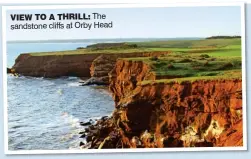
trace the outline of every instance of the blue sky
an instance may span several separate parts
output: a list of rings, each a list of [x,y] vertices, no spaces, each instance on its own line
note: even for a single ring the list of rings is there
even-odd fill
[[[217,35],[241,35],[241,8],[238,6],[230,6],[222,7],[216,6],[214,7],[176,7],[154,8],[131,8],[85,9],[72,9],[50,10],[13,10],[7,11],[7,40],[36,40],[59,39],[85,39],[108,38],[163,38],[186,37],[205,37]],[[29,14],[42,13],[48,14],[67,13],[83,13],[90,14],[96,12],[106,14],[107,18],[102,22],[108,22],[113,21],[113,29],[93,29],[89,30],[85,29],[55,30],[10,30],[10,25],[17,23],[12,21],[9,14],[31,13]],[[49,24],[54,21],[32,21],[35,23],[45,23]],[[61,21],[64,23],[68,23],[70,21]],[[17,22],[20,24],[27,22]]]

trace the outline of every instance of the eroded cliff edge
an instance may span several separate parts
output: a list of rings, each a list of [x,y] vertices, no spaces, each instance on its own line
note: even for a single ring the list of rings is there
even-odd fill
[[[87,129],[92,138],[88,140],[90,148],[104,148],[155,147],[194,147],[243,146],[242,99],[242,80],[237,78],[229,79],[222,79],[185,81],[177,82],[173,81],[165,82],[155,82],[159,78],[151,71],[150,66],[141,61],[133,61],[121,59],[116,62],[114,69],[109,73],[110,81],[110,89],[113,94],[116,108],[111,118],[100,122],[88,129]],[[148,81],[147,83],[142,81]]]
[[[26,76],[39,77],[55,78],[65,76],[88,77],[101,77],[105,78],[114,66],[117,58],[134,57],[138,57],[159,56],[164,55],[170,53],[166,51],[164,52],[143,52],[121,53],[104,53],[106,54],[98,53],[90,53],[85,54],[80,52],[76,53],[60,54],[53,54],[53,52],[49,53],[44,53],[40,55],[36,53],[32,54],[20,54],[16,60],[14,65],[11,69],[16,73]],[[101,60],[108,59],[108,63],[110,67],[104,67]],[[99,67],[103,67],[101,71]],[[91,67],[92,65],[97,67]],[[91,73],[90,71],[91,68]]]

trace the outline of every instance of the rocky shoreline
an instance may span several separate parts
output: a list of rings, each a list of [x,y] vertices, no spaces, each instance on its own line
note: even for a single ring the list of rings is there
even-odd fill
[[[160,146],[156,140],[155,136],[154,136],[146,130],[140,137],[136,136],[137,135],[133,136],[133,133],[125,134],[125,133],[122,128],[121,128],[115,124],[114,125],[113,117],[107,117],[103,118],[102,118],[96,121],[95,124],[91,124],[86,129],[85,127],[85,131],[78,133],[81,134],[80,138],[84,138],[86,140],[84,141],[80,141],[80,149],[102,149],[133,148],[157,148]],[[162,148],[163,147],[183,147],[183,141],[180,140],[172,137],[167,137],[169,138],[163,138]],[[209,146],[212,147],[212,144],[206,142],[202,145],[207,147]],[[129,139],[128,135],[131,136]]]
[[[160,83],[153,83],[144,85],[140,84],[143,80],[148,79],[153,80],[157,78],[149,71],[149,67],[141,62],[134,62],[123,60],[118,60],[114,69],[109,73],[110,81],[109,89],[112,92],[115,103],[115,109],[111,117],[106,117],[97,121],[97,123],[89,126],[83,133],[86,138],[87,143],[80,142],[80,148],[96,149],[115,148],[160,148],[183,147],[214,147],[243,146],[242,96],[241,91],[242,87],[242,83],[241,79],[224,80],[201,80],[193,82],[173,83],[168,84]]]
[[[110,148],[119,148],[118,145],[119,136],[118,132],[115,127],[115,126],[112,121],[112,117],[104,116],[93,124],[92,124],[89,122],[86,123],[90,125],[82,132],[79,133],[81,134],[80,138],[84,138],[85,140],[86,141],[81,141],[79,146],[80,146],[81,149],[91,149]]]

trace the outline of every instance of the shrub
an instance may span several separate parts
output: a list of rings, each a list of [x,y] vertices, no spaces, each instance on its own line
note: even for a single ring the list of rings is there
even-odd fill
[[[162,67],[167,65],[167,63],[162,61],[160,62],[158,62],[154,63],[154,66],[157,67]]]
[[[210,56],[206,54],[201,54],[200,57],[207,58],[211,57]]]
[[[85,48],[92,49],[98,49],[96,50],[105,49],[122,49],[133,48],[137,48],[137,45],[135,44],[122,43],[124,42],[120,43],[100,43],[89,45]]]
[[[192,62],[192,60],[188,58],[186,58],[181,60],[178,62],[183,63]]]
[[[191,66],[194,67],[201,66],[202,64],[201,63],[197,61],[193,61],[192,63],[191,61]]]
[[[204,66],[209,66],[209,62],[207,60],[204,64]]]
[[[233,64],[229,62],[228,62],[226,63],[225,63],[217,68],[217,70],[223,70],[228,69],[233,67]]]
[[[205,72],[197,74],[197,76],[201,77],[202,76],[214,76],[218,75],[218,72]]]
[[[212,58],[208,60],[212,61],[215,61],[217,59],[215,58]]]
[[[156,56],[154,56],[149,59],[152,61],[157,61],[158,59],[158,57]]]
[[[85,49],[85,47],[77,47],[77,49]]]
[[[172,64],[168,64],[167,68],[170,69],[174,69],[175,68]]]

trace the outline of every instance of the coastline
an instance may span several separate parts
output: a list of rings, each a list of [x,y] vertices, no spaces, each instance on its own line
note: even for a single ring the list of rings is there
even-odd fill
[[[119,68],[119,74],[109,78],[123,78],[128,77],[129,81],[124,81],[125,83],[132,82],[125,87],[119,88],[120,84],[111,82],[110,89],[113,93],[113,97],[115,101],[115,110],[112,116],[105,120],[100,120],[95,124],[90,126],[83,132],[88,138],[87,143],[82,143],[79,145],[83,148],[144,148],[173,147],[210,147],[233,146],[242,146],[242,108],[241,91],[242,81],[237,79],[221,80],[200,80],[190,83],[189,82],[164,84],[163,83],[157,84],[138,85],[133,88],[133,81],[130,81],[130,75],[136,73],[127,74],[123,77],[120,73],[125,72]],[[130,66],[135,71],[137,71],[133,64],[123,64],[122,66]],[[207,96],[212,96],[210,100],[203,98],[205,92]],[[121,60],[117,62],[117,68],[120,65]],[[228,98],[229,92],[234,95]],[[228,102],[231,101],[231,105],[223,104]],[[221,103],[221,106],[216,106],[215,103]],[[142,78],[144,78],[144,75],[136,74]],[[134,92],[132,95],[125,92]],[[228,88],[221,92],[222,88]],[[143,117],[138,115],[143,113]],[[141,69],[139,72],[143,72]],[[118,90],[124,90],[121,92]]]
[[[55,150],[62,149],[66,150],[71,149],[79,149],[79,143],[81,140],[78,133],[84,129],[79,123],[90,119],[94,120],[106,115],[110,115],[114,106],[113,105],[113,101],[110,93],[108,93],[107,88],[103,89],[98,86],[92,86],[84,87],[79,83],[80,79],[76,77],[63,77],[55,79],[40,78],[23,76],[17,77],[10,75],[8,75],[8,101],[8,134],[9,144],[8,149],[12,151],[27,150]],[[32,98],[29,98],[29,94],[32,94]],[[90,98],[95,96],[95,99]],[[23,96],[23,98],[17,98]]]
[[[215,57],[204,53],[210,51],[214,53],[219,50],[224,50],[220,47],[205,47],[197,48],[195,49],[189,49],[179,48],[145,52],[145,50],[137,52],[128,53],[120,53],[121,50],[94,49],[94,52],[100,51],[100,54],[90,53],[67,54],[53,53],[47,57],[47,53],[42,53],[38,55],[30,54],[24,54],[20,55],[12,69],[14,73],[26,76],[54,78],[65,76],[89,77],[91,80],[83,85],[106,85],[112,94],[115,105],[114,111],[112,115],[108,117],[103,117],[95,122],[90,121],[81,125],[88,127],[82,132],[80,132],[80,138],[86,139],[86,142],[80,142],[80,147],[93,149],[110,148],[152,148],[175,147],[210,147],[243,146],[242,117],[242,83],[239,58],[233,57],[229,58],[232,62],[224,61],[224,58]],[[103,51],[115,51],[115,53],[101,54]],[[191,64],[191,69],[183,64]],[[193,52],[194,55],[184,54]],[[163,69],[168,70],[163,73]],[[122,50],[127,51],[124,47]]]

